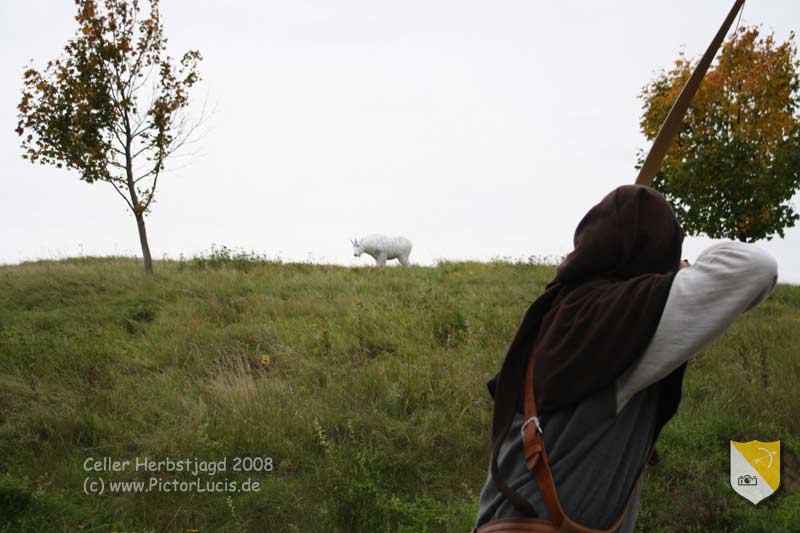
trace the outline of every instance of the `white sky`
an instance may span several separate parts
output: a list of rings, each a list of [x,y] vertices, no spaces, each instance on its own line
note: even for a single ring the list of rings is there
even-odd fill
[[[193,92],[196,104],[207,97],[216,110],[209,133],[200,142],[201,155],[162,178],[148,229],[154,258],[199,254],[217,243],[290,259],[369,265],[371,257],[353,258],[350,238],[374,232],[406,235],[415,243],[411,261],[427,265],[440,258],[487,260],[497,256],[555,255],[570,252],[573,229],[586,210],[616,185],[633,182],[637,148],[649,146],[639,131],[640,89],[660,68],[669,67],[683,45],[692,57],[702,54],[733,2],[729,0],[579,2],[505,1],[261,1],[163,0],[162,10],[171,56],[179,56],[189,48],[201,50],[203,83]],[[140,254],[135,222],[120,198],[105,183],[86,185],[75,173],[23,162],[15,127],[23,67],[32,59],[37,68],[58,55],[75,30],[73,2],[49,0],[3,0],[0,8],[0,174],[0,262],[79,255]],[[800,27],[797,0],[767,0],[746,3],[742,24],[762,24],[782,41]],[[791,229],[784,240],[761,243],[778,259],[782,281],[800,283],[800,229]],[[689,238],[684,253],[691,261],[710,240]]]

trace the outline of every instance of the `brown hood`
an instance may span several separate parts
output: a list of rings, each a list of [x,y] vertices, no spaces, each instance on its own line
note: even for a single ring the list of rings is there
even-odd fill
[[[551,412],[574,404],[611,385],[645,350],[656,330],[680,261],[683,234],[671,207],[662,195],[649,187],[630,185],[615,189],[589,211],[578,225],[574,238],[574,249],[560,265],[556,276],[528,309],[509,348],[499,373],[488,385],[495,399],[493,423],[493,450],[498,450],[518,409],[524,382],[524,369],[532,351],[536,361],[534,376],[537,406],[540,413]],[[663,381],[658,429],[675,413],[680,396],[683,366]]]

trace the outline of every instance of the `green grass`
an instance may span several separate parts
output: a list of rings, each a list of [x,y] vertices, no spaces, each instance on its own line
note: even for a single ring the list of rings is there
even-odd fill
[[[369,269],[268,261],[254,255],[222,253],[180,262],[156,262],[156,276],[144,276],[140,262],[124,258],[84,258],[0,267],[0,532],[162,532],[361,531],[469,531],[487,466],[491,403],[484,383],[496,370],[523,311],[554,274],[553,267],[510,263],[442,263],[436,267]],[[648,471],[638,525],[640,531],[783,531],[800,522],[799,464],[800,287],[779,286],[771,299],[742,317],[724,336],[689,365],[680,413],[664,430],[659,446],[662,462]],[[107,457],[124,460],[138,457],[213,460],[247,456],[272,458],[271,472],[200,474],[201,480],[260,481],[262,490],[249,493],[168,493],[84,495],[84,482],[86,457]],[[728,485],[728,440],[782,440],[783,473],[780,491],[756,507],[734,493]],[[183,474],[102,473],[103,480],[194,479]]]

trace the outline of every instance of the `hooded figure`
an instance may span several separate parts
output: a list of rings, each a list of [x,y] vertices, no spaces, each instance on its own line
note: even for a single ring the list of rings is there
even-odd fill
[[[703,261],[713,248],[716,254],[726,251],[710,247],[697,261],[710,268],[680,270],[683,234],[671,206],[661,194],[646,186],[630,185],[617,188],[587,212],[575,231],[574,249],[559,266],[555,277],[527,310],[497,375],[487,384],[494,400],[490,473],[481,495],[477,527],[496,518],[527,516],[547,517],[536,484],[525,464],[520,435],[524,372],[532,353],[535,359],[534,388],[546,448],[557,490],[567,516],[591,528],[608,528],[622,511],[643,464],[662,427],[677,411],[686,361],[730,324],[737,315],[766,296],[776,280],[774,261],[753,246],[726,242],[736,259],[724,275],[719,270],[725,261]],[[720,288],[721,293],[739,292],[730,303],[721,302],[718,315],[701,307],[704,292],[686,290],[702,282],[710,288],[723,277],[727,285]],[[704,315],[695,319],[705,326],[689,336],[669,328],[692,311],[682,306],[703,309]],[[650,369],[657,354],[659,369],[644,376],[632,371],[645,363]],[[739,288],[746,274],[758,277],[749,290]],[[762,257],[762,270],[754,272],[743,267]],[[639,494],[630,519],[623,522],[623,530],[632,530]],[[669,301],[673,309],[665,324],[662,318]],[[676,279],[683,280],[678,288],[672,286]],[[659,343],[652,342],[658,331]]]

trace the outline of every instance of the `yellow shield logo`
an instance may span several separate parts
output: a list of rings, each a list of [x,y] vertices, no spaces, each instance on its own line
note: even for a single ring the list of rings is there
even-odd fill
[[[734,491],[755,504],[774,493],[780,484],[780,441],[771,442],[751,441],[745,443],[730,441],[730,482]]]

